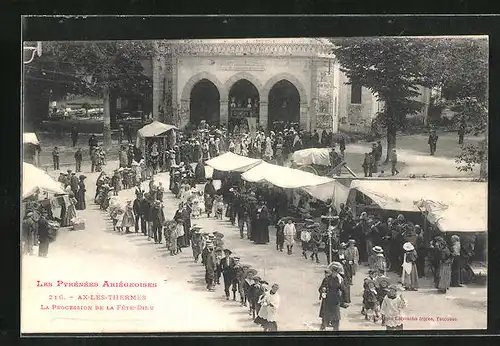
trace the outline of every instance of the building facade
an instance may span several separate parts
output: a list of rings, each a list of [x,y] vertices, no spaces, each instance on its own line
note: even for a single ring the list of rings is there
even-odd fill
[[[371,124],[371,120],[381,106],[367,89],[345,84],[347,81],[333,55],[331,42],[323,39],[300,38],[296,39],[263,39],[156,41],[153,62],[153,117],[161,121],[170,121],[183,128],[189,123],[198,123],[202,120],[215,124],[237,125],[241,119],[247,119],[250,125],[270,129],[284,123],[297,123],[305,130],[329,130],[336,133],[343,124],[360,128]]]

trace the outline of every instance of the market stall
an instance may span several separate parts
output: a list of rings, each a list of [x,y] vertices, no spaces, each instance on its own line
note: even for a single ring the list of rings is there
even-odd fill
[[[288,189],[294,189],[324,184],[333,181],[333,179],[316,175],[311,173],[305,172],[300,170],[262,162],[262,163],[254,167],[242,174],[242,179],[251,182],[267,182],[276,186]]]
[[[176,126],[162,123],[158,121],[154,121],[149,124],[141,128],[137,132],[136,143],[136,147],[140,149],[144,154],[147,166],[152,166],[154,160],[157,160],[156,164],[161,168],[167,161],[167,153],[169,138],[169,132],[177,128]]]
[[[254,167],[263,163],[263,161],[259,159],[255,159],[235,154],[231,152],[228,152],[223,154],[206,161],[205,164],[211,167],[215,170],[226,172],[245,172]]]
[[[349,176],[357,177],[356,175],[346,164],[342,157],[331,148],[310,148],[296,151],[291,156],[291,162],[294,168],[295,168],[321,176],[342,176],[342,168],[344,168]]]
[[[349,193],[349,187],[344,185],[339,180],[335,180],[327,183],[311,186],[303,187],[303,189],[316,199],[323,201],[330,199],[332,199],[334,207],[338,210],[340,210],[340,204],[345,204]]]
[[[418,180],[356,180],[352,181],[348,197],[347,203],[356,215],[365,210],[398,213],[403,213],[405,217],[412,218],[420,224],[433,226],[439,233],[447,235],[456,234],[462,237],[473,235],[477,238],[475,260],[486,260],[488,226],[487,221],[487,183],[459,180],[437,179],[420,179]]]
[[[23,133],[23,161],[29,162],[36,166],[39,166],[39,155],[41,148],[39,141],[35,133]]]
[[[44,171],[40,169],[29,163],[23,162],[22,177],[22,198],[24,199],[32,195],[40,192],[44,193],[57,194],[66,194],[61,184],[53,179],[53,178]]]
[[[51,241],[55,239],[58,230],[60,226],[67,226],[74,225],[77,221],[76,211],[74,207],[74,203],[63,188],[62,184],[56,181],[44,171],[28,163],[23,162],[22,177],[22,198],[21,217],[24,218],[25,212],[30,211],[47,212],[49,220]]]

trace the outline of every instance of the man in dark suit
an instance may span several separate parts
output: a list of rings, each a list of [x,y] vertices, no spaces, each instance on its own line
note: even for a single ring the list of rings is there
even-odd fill
[[[230,296],[229,289],[235,277],[234,264],[234,260],[231,256],[232,252],[228,249],[224,249],[224,253],[225,257],[221,259],[221,260],[220,264],[223,276],[224,284],[224,291],[226,296],[226,300],[229,300]]]

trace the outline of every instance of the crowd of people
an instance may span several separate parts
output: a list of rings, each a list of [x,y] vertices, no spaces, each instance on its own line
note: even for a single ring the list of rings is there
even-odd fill
[[[164,244],[169,250],[171,256],[176,256],[185,249],[191,247],[194,262],[201,262],[205,269],[205,275],[206,287],[208,291],[214,291],[216,286],[221,284],[222,275],[226,297],[230,300],[230,291],[234,292],[232,298],[236,301],[237,291],[241,306],[248,307],[249,313],[257,324],[261,325],[265,331],[277,331],[276,315],[279,305],[278,284],[269,287],[268,282],[258,276],[256,270],[239,262],[240,258],[232,254],[231,250],[224,247],[223,234],[217,231],[210,233],[201,231],[201,227],[191,224],[192,219],[197,217],[193,210],[192,199],[185,196],[171,219],[165,215],[163,202],[164,192],[161,182],[156,183],[153,176],[149,181],[147,193],[141,187],[141,180],[135,184],[135,201],[127,200],[124,206],[118,199],[118,196],[113,194],[114,188],[110,185],[111,179],[106,177],[105,173],[101,173],[98,182],[98,196],[95,201],[99,204],[101,209],[108,212],[116,232],[132,233],[132,229],[136,233],[140,232],[150,240],[154,240],[155,244]]]
[[[469,262],[474,252],[474,236],[459,238],[456,234],[448,239],[431,226],[422,227],[408,220],[401,213],[393,218],[364,212],[357,216],[343,203],[337,211],[330,200],[324,203],[302,194],[297,204],[290,193],[278,187],[246,182],[236,173],[214,171],[212,179],[205,176],[205,161],[228,151],[282,165],[290,153],[300,149],[316,147],[336,147],[332,133],[309,133],[290,127],[279,131],[242,133],[235,127],[230,133],[223,127],[217,128],[202,122],[197,129],[183,133],[173,131],[170,138],[165,162],[151,161],[156,155],[156,147],[144,154],[131,143],[120,147],[119,166],[110,177],[101,170],[105,155],[91,137],[88,144],[98,158],[95,162],[95,170],[101,172],[97,182],[95,201],[112,218],[115,231],[129,233],[133,230],[160,245],[163,241],[173,257],[191,246],[194,261],[204,265],[207,291],[214,291],[222,275],[226,299],[236,300],[236,291],[242,306],[247,306],[254,320],[267,331],[277,331],[277,312],[279,305],[278,284],[270,286],[252,267],[241,264],[240,258],[224,247],[223,234],[219,232],[204,232],[191,222],[205,215],[221,220],[227,218],[237,228],[241,239],[246,239],[258,244],[270,243],[269,227],[276,226],[276,251],[294,255],[294,245],[299,242],[304,259],[321,263],[319,254],[324,254],[328,268],[319,289],[321,328],[339,330],[340,308],[348,308],[350,303],[350,287],[361,263],[366,263],[369,268],[369,275],[364,281],[362,315],[376,323],[380,320],[389,329],[402,329],[400,315],[406,304],[401,292],[419,290],[419,279],[429,274],[434,277],[435,287],[445,294],[449,287],[458,287],[472,278]],[[169,190],[180,200],[179,207],[171,219],[165,215],[163,204],[165,189],[154,177],[158,171],[170,171]],[[76,199],[78,208],[85,208],[85,185],[81,176],[77,185],[75,173],[61,174],[61,182],[67,182]],[[366,156],[362,166],[367,177],[377,173],[382,155],[382,146],[379,140]],[[136,198],[121,205],[117,197],[120,190],[135,188]],[[395,149],[392,153],[392,175],[399,174]],[[341,137],[337,142],[340,149],[338,157],[343,159],[346,141]],[[387,274],[392,271],[396,274],[402,287],[393,284]],[[141,184],[149,180],[149,192],[142,190]],[[197,189],[197,184],[204,184],[203,192]],[[214,180],[220,180],[220,187],[216,188]]]

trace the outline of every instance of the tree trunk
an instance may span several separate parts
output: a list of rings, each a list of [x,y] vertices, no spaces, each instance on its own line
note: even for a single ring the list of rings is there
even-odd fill
[[[480,179],[484,181],[487,181],[488,177],[488,129],[487,129],[485,134],[484,145],[484,154],[483,159],[480,164]]]
[[[396,128],[391,124],[390,123],[387,127],[387,149],[385,162],[386,164],[390,161],[392,149],[395,148],[396,142]]]
[[[110,93],[108,88],[105,88],[103,92],[104,99],[103,110],[103,141],[105,150],[108,152],[110,151],[112,142],[111,139],[111,127],[110,104]]]
[[[116,103],[117,101],[117,97],[115,93],[110,92],[110,118],[111,128],[114,129],[118,128],[117,123],[116,112],[117,114],[117,107]]]

